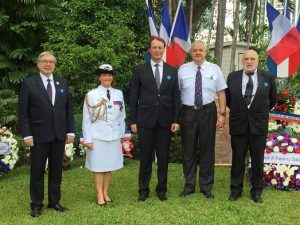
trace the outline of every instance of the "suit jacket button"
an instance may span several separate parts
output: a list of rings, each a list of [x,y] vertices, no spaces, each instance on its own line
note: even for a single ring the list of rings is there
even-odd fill
[[[156,102],[156,106],[159,106],[159,102]]]
[[[159,94],[156,96],[160,97],[160,94]]]

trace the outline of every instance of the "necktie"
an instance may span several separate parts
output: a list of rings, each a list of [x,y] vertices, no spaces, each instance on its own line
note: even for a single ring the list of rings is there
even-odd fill
[[[202,67],[198,66],[197,73],[196,72],[195,87],[195,102],[194,102],[196,106],[201,106],[203,105],[202,90],[202,76],[200,70],[200,68]]]
[[[47,85],[47,89],[46,89],[50,100],[52,104],[52,87],[50,81],[51,83],[51,79],[47,79],[48,84]]]
[[[110,92],[111,91],[107,90],[107,97],[110,101]]]
[[[155,79],[158,90],[160,87],[160,75],[158,67],[159,67],[159,64],[155,64],[156,69],[155,70]]]
[[[246,74],[249,78],[248,83],[247,83],[244,97],[245,103],[248,105],[246,106],[250,105],[252,96],[253,88],[253,84],[252,75],[255,73],[246,73]]]

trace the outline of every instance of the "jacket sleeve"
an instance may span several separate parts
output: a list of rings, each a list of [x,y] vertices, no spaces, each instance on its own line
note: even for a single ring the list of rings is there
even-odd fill
[[[133,76],[131,81],[130,94],[130,124],[136,124],[137,122],[138,101],[139,97],[140,87],[140,83],[138,69],[136,68],[134,68],[132,74],[133,72]]]
[[[75,128],[74,117],[73,113],[71,97],[69,92],[67,82],[65,81],[66,82],[67,96],[66,112],[67,118],[67,133],[75,133]]]
[[[84,143],[92,143],[92,135],[90,131],[91,125],[92,125],[90,115],[88,109],[88,107],[86,103],[86,99],[88,96],[88,94],[87,94],[84,100],[83,111],[82,129],[83,133]]]
[[[270,110],[274,107],[276,103],[277,93],[277,89],[275,80],[275,76],[274,76],[269,73],[271,87],[270,90]]]
[[[177,69],[174,68],[175,82],[173,93],[173,103],[174,117],[173,122],[179,124],[180,122],[180,111],[181,107],[180,94],[179,88],[178,75]]]
[[[121,130],[122,136],[123,138],[125,134],[126,124],[125,122],[126,114],[125,101],[124,100],[123,93],[121,92],[122,101],[123,107],[120,118],[121,128],[120,128]]]
[[[20,92],[19,99],[19,119],[20,123],[21,135],[24,137],[32,136],[32,133],[29,118],[29,111],[30,97],[30,93],[29,88],[27,85],[26,81],[23,81]]]

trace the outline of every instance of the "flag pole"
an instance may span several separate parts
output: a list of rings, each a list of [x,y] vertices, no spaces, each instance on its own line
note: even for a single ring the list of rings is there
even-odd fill
[[[172,28],[170,33],[170,37],[169,39],[168,46],[171,42],[171,41],[173,34],[176,22],[178,15],[179,9],[182,3],[182,0],[179,0],[177,9],[173,22]]]

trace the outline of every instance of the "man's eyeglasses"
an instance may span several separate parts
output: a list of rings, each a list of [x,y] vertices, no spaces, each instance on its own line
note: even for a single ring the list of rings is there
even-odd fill
[[[53,60],[39,60],[40,63],[45,64],[55,64],[55,61]]]

